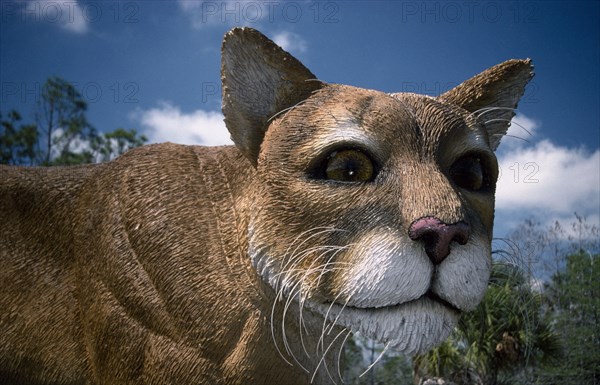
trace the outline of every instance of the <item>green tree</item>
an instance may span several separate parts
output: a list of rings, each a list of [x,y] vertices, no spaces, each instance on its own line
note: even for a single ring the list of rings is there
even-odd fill
[[[0,134],[0,163],[16,165],[70,165],[108,161],[113,159],[132,148],[140,146],[147,142],[147,138],[133,129],[126,130],[122,128],[103,134],[96,131],[86,118],[87,104],[79,92],[69,82],[57,77],[51,77],[43,84],[40,100],[36,107],[35,118],[36,124],[23,124],[21,115],[15,110],[10,110],[4,120],[0,114],[1,129]]]
[[[547,365],[541,368],[538,374],[542,383],[547,384],[575,385],[582,384],[596,385],[600,384],[600,255],[581,250],[566,257],[566,268],[553,276],[551,281],[547,285],[547,298],[555,319],[555,329],[561,336],[565,346],[563,359],[551,365]]]
[[[22,120],[21,115],[15,110],[10,110],[6,120],[2,118],[0,113],[0,126],[2,130],[0,133],[0,163],[16,165],[22,164],[29,165],[34,165],[36,161],[38,152],[37,145],[39,138],[37,127],[33,124],[24,124],[20,123]]]
[[[93,159],[93,153],[82,145],[87,140],[93,140],[97,135],[95,130],[86,117],[87,104],[81,95],[72,84],[59,77],[50,77],[42,87],[40,100],[37,105],[36,118],[38,128],[43,135],[44,141],[41,164],[46,165],[90,163]]]
[[[142,135],[138,135],[137,131],[134,129],[127,130],[122,128],[117,128],[116,130],[104,134],[95,138],[91,146],[96,154],[97,161],[109,161],[123,154],[129,149],[143,145],[147,140],[146,136]]]

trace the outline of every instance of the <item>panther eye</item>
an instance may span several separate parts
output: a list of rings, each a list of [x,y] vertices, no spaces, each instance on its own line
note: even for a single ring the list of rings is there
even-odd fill
[[[460,187],[472,191],[480,191],[489,185],[487,181],[488,179],[481,158],[474,156],[467,156],[457,160],[450,168],[450,177],[455,184]]]
[[[359,150],[351,149],[333,151],[325,160],[324,171],[324,177],[329,180],[344,182],[368,182],[373,180],[375,175],[375,167],[373,162],[369,156]]]

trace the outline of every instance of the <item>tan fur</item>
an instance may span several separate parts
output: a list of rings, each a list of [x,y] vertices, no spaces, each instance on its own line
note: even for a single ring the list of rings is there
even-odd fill
[[[327,383],[337,379],[337,356],[349,331],[358,331],[410,353],[438,344],[452,327],[459,312],[473,308],[481,298],[487,280],[494,204],[493,190],[477,194],[457,187],[449,175],[450,166],[466,153],[477,151],[489,164],[494,181],[497,173],[493,151],[497,147],[510,119],[531,73],[530,61],[509,61],[490,69],[436,99],[412,94],[392,94],[320,82],[299,62],[253,29],[235,29],[227,34],[223,46],[223,107],[226,123],[237,146],[211,148],[162,144],[138,148],[107,164],[69,168],[36,168],[0,167],[0,337],[0,383],[5,384],[285,384]],[[312,178],[308,173],[316,158],[342,143],[367,149],[382,167],[373,182],[341,184]],[[445,223],[466,222],[472,229],[467,245],[451,244],[451,254],[435,268],[424,253],[422,242],[408,236],[412,222],[433,215]],[[512,108],[488,111],[494,121],[472,112],[485,107]],[[425,298],[424,291],[432,292],[441,302]],[[481,266],[469,273],[468,265]]]

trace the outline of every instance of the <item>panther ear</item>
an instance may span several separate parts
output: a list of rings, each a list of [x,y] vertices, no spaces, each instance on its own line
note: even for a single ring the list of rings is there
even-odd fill
[[[497,148],[502,137],[506,134],[511,120],[514,116],[517,105],[524,92],[526,86],[533,76],[533,66],[530,59],[524,60],[509,60],[488,69],[441,95],[438,98],[446,102],[457,105],[468,111],[478,114],[484,123],[489,135],[490,145],[493,150]]]
[[[259,152],[270,118],[282,110],[292,106],[309,97],[312,92],[322,87],[322,83],[316,80],[315,76],[294,57],[256,30],[249,28],[235,28],[225,35],[222,46],[221,78],[222,82],[222,107],[226,126],[239,150],[256,166]]]

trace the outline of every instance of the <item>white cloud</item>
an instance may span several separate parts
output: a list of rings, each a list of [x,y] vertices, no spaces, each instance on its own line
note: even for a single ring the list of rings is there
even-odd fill
[[[188,113],[182,112],[179,107],[174,106],[169,103],[162,103],[159,107],[146,110],[136,110],[131,117],[141,125],[141,133],[147,136],[150,143],[156,143],[168,141],[183,144],[198,144],[211,146],[232,144],[229,133],[224,124],[221,112],[198,110]]]
[[[55,24],[70,32],[81,34],[85,33],[89,30],[87,20],[84,15],[84,11],[80,4],[76,0],[68,1],[40,0],[28,0],[26,5],[22,10],[24,16],[27,20],[31,20]]]
[[[58,127],[53,130],[52,135],[51,134],[53,146],[51,147],[50,158],[54,159],[60,156],[61,148],[68,144],[67,149],[69,151],[76,154],[83,154],[84,152],[88,152],[92,153],[92,147],[89,139],[85,138],[81,135],[77,135],[69,139],[72,139],[67,143],[64,136],[65,131],[62,127]]]
[[[559,146],[548,140],[543,140],[530,147],[520,147],[502,154],[499,160],[501,171],[501,176],[498,182],[496,204],[497,208],[511,210],[538,209],[562,214],[580,210],[598,209],[600,205],[600,149],[592,153],[582,148],[570,148]]]
[[[282,48],[287,51],[295,54],[302,53],[306,52],[308,46],[306,41],[299,35],[295,33],[287,31],[283,31],[278,33],[273,36],[273,41]]]
[[[506,136],[503,140],[498,152],[498,158],[501,173],[496,190],[496,223],[500,235],[526,218],[533,216],[537,218],[547,227],[557,220],[563,223],[571,223],[574,212],[587,216],[590,223],[600,223],[600,150],[589,151],[584,148],[571,148],[559,145],[549,140],[543,140],[533,143]],[[515,117],[507,134],[530,140],[542,126],[539,122],[521,114]]]

